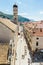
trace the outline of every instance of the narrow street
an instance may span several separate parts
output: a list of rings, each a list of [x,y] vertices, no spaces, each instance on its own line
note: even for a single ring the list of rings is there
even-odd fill
[[[18,40],[16,52],[16,58],[15,65],[41,65],[38,63],[31,63],[31,59],[27,45],[25,40],[23,32],[23,29],[20,25],[19,30],[20,35],[18,35]]]
[[[23,28],[21,26],[19,29],[20,35],[18,35],[18,40],[16,54],[17,52],[16,59],[15,65],[28,65],[28,61],[30,63],[31,58],[30,57],[29,53],[25,39],[23,33]],[[30,60],[29,61],[29,59],[30,59]]]

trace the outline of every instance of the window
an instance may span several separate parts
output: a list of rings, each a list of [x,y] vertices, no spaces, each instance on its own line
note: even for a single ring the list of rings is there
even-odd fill
[[[36,42],[36,46],[38,46],[38,42]]]
[[[17,34],[20,35],[20,33]]]
[[[37,47],[35,51],[36,51],[37,53],[38,49]]]
[[[35,31],[32,33],[35,34]]]
[[[42,32],[42,28],[40,28],[40,32]]]
[[[38,40],[40,38],[37,37],[36,39]]]
[[[16,18],[15,19],[16,21]]]
[[[38,29],[39,28],[36,28],[36,32]]]

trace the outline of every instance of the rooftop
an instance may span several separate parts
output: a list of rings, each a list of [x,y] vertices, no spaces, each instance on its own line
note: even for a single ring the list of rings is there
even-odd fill
[[[14,7],[18,7],[15,3],[13,6]]]
[[[35,22],[28,22],[24,24],[25,28],[29,31],[28,32],[32,33],[33,36],[41,36],[42,38],[43,34],[43,21],[39,21]]]

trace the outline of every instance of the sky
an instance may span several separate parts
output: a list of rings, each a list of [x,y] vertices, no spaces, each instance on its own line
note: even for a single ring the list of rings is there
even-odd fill
[[[20,15],[27,18],[34,20],[43,20],[43,0],[0,0],[0,11],[1,11],[7,14],[13,14],[13,5],[16,3],[18,6],[18,15]]]

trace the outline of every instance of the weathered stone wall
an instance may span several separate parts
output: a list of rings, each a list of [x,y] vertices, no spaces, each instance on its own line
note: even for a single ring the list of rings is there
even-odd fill
[[[9,45],[9,44],[0,43],[0,64],[7,64],[8,63],[7,56]]]

